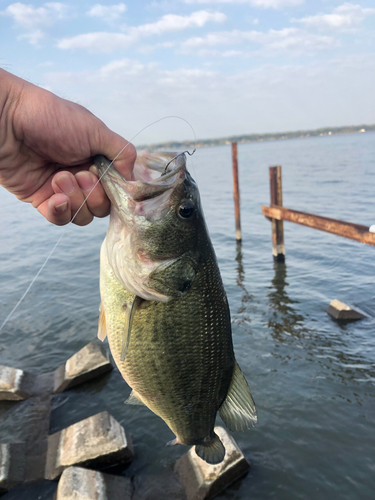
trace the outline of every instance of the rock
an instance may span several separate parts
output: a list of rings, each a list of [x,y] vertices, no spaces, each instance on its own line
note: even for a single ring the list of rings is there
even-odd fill
[[[0,444],[0,492],[6,491],[14,487],[24,481],[26,464],[25,461],[25,444],[21,443],[14,443],[10,444]]]
[[[133,449],[131,439],[123,427],[107,412],[102,412],[72,425],[65,429],[48,437],[48,447],[45,474],[45,478],[52,480],[60,476],[63,470],[68,467],[74,465],[82,465],[94,467],[99,467],[112,465],[131,461],[133,457]]]
[[[249,470],[250,466],[243,454],[234,440],[222,427],[216,427],[215,431],[219,436],[225,447],[226,451],[224,459],[220,464],[214,465],[208,464],[197,456],[193,447],[175,463],[175,471],[186,492],[187,500],[200,500],[212,498]]]
[[[11,400],[20,401],[26,399],[31,395],[24,391],[24,384],[27,374],[22,370],[2,365],[0,365],[0,400]]]
[[[56,496],[56,500],[131,500],[132,494],[132,484],[130,479],[118,476],[115,476],[79,467],[68,467],[62,474],[58,486]]]
[[[54,393],[59,393],[67,389],[94,378],[104,373],[113,369],[113,366],[109,359],[106,351],[102,345],[96,341],[92,341],[69,359],[55,371],[54,382]]]
[[[334,298],[331,302],[326,312],[334,318],[338,320],[356,320],[363,319],[368,316],[359,309],[351,307],[340,301]]]

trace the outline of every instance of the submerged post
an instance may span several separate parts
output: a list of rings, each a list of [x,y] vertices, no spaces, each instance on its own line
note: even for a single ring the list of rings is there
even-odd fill
[[[285,249],[284,244],[283,221],[272,218],[272,251],[275,262],[285,262]],[[281,166],[269,167],[270,181],[270,195],[271,199],[270,202],[271,206],[282,206],[282,189],[281,170]]]
[[[242,238],[241,230],[240,215],[240,204],[239,185],[238,172],[237,149],[237,142],[232,142],[232,153],[233,175],[233,192],[234,196],[235,218],[235,234],[237,242],[241,242]]]

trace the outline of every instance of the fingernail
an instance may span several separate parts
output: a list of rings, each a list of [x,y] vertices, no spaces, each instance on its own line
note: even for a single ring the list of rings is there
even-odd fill
[[[75,187],[71,178],[69,175],[64,175],[56,179],[56,183],[63,193],[68,195],[72,193],[73,192]]]
[[[81,190],[85,191],[89,191],[90,190],[94,187],[95,183],[90,175],[84,174],[80,175],[77,175],[76,178],[78,184]]]
[[[68,207],[68,202],[64,202],[60,204],[55,206],[55,211],[58,213],[62,213],[66,211]]]

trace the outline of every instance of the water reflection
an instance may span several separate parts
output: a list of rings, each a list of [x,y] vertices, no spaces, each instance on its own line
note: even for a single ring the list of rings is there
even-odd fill
[[[270,311],[271,317],[269,318],[268,325],[272,332],[272,334],[277,341],[282,342],[285,340],[285,334],[294,336],[299,335],[304,318],[301,314],[297,313],[292,305],[299,302],[291,299],[287,293],[287,288],[290,284],[286,281],[287,273],[287,267],[285,263],[275,263],[274,268],[275,274],[272,280],[272,285],[269,287],[270,291],[267,296],[269,298],[270,306]]]
[[[236,250],[237,274],[236,282],[238,287],[243,291],[240,304],[237,310],[237,314],[240,316],[236,322],[239,324],[251,322],[250,313],[248,306],[253,300],[253,295],[249,293],[245,285],[245,271],[243,263],[242,245],[241,242],[237,242]]]
[[[283,344],[287,347],[287,351],[278,351],[271,354],[285,361],[292,359],[288,345],[294,344],[303,348],[303,359],[320,367],[321,371],[319,377],[324,379],[336,376],[342,383],[347,384],[349,380],[359,382],[370,382],[374,380],[374,369],[372,363],[367,358],[365,350],[355,342],[356,325],[352,323],[344,332],[342,325],[332,322],[331,317],[315,303],[313,313],[317,318],[312,320],[296,311],[300,302],[290,298],[288,294],[287,267],[285,263],[274,263],[274,276],[268,289],[269,309],[268,326],[272,337],[275,341],[277,346]],[[316,321],[316,327],[312,328],[307,325],[309,321]],[[306,304],[301,304],[302,309],[306,310]],[[295,351],[293,361],[296,362]],[[358,401],[357,394],[354,398]]]

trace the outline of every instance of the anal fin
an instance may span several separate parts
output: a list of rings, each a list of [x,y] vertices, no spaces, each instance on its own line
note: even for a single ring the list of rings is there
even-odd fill
[[[247,382],[240,368],[236,362],[229,389],[225,400],[219,409],[220,415],[229,430],[234,431],[240,430],[242,431],[251,427],[257,423],[257,414],[255,404],[250,392]]]
[[[125,404],[134,405],[144,405],[144,404],[139,398],[134,391],[133,389],[129,397],[125,402]]]

